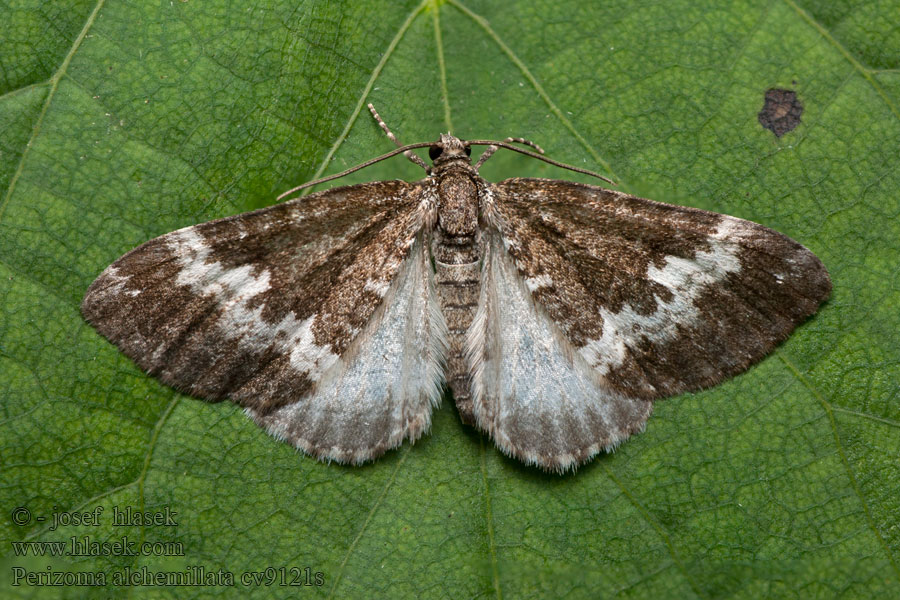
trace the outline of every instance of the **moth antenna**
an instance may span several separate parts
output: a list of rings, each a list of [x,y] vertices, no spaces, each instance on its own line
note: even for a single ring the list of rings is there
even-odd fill
[[[540,146],[534,142],[523,138],[508,138],[503,141],[509,142],[513,142],[529,146],[535,149],[539,154],[544,154],[544,150]]]
[[[402,145],[391,131],[384,121],[377,112],[372,103],[369,103],[367,106],[375,120],[391,141],[398,147],[402,147]],[[432,173],[431,167],[426,164],[419,156],[408,150],[403,153],[405,157],[415,164],[423,168],[426,172],[426,174],[431,175]]]
[[[517,143],[527,145],[535,149],[539,154],[544,154],[544,150],[534,142],[521,138],[508,137],[503,141],[507,143]],[[492,156],[500,147],[495,145],[490,145],[486,151],[481,156],[474,166],[477,171],[491,155]]]
[[[392,151],[350,168],[337,174],[318,179],[305,183],[283,193],[276,198],[277,202],[285,197],[298,191],[318,184],[340,178],[369,166],[410,150],[418,148],[431,147],[435,142],[422,142],[403,146]]]
[[[598,178],[612,185],[617,185],[615,182],[606,177],[595,172],[556,161],[545,157],[539,154],[514,146],[507,142],[503,141],[481,140],[466,141],[466,145],[481,145],[494,146],[511,150],[530,157],[538,159],[552,165],[569,170]],[[484,161],[480,158],[476,166],[480,166]]]

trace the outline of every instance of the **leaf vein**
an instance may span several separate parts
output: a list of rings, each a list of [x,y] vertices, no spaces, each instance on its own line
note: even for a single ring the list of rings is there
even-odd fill
[[[832,406],[819,391],[781,351],[778,356],[798,381],[805,387],[821,405],[828,418],[832,432],[835,446],[848,477],[852,488],[862,507],[868,527],[875,536],[892,566],[896,578],[900,580],[900,570],[891,550],[875,523],[870,507],[866,501],[841,441]]]
[[[493,519],[488,474],[487,476],[486,454],[487,450],[482,436],[480,443],[480,463],[484,487],[486,522],[490,555],[491,559],[492,577],[492,581],[495,593],[498,600],[502,600],[502,594],[499,579],[499,571],[497,561],[496,544],[493,529]]]
[[[369,511],[359,531],[356,536],[348,547],[345,555],[338,568],[337,574],[329,592],[328,598],[333,598],[336,590],[342,578],[343,572],[350,557],[355,550],[359,542],[373,518],[378,508],[382,505],[387,493],[392,486],[402,465],[405,461],[408,455],[410,446],[406,445],[390,477],[387,481],[382,491]]]
[[[609,163],[604,159],[600,155],[580,132],[576,129],[574,125],[552,99],[537,79],[524,63],[493,29],[485,18],[472,11],[457,0],[446,0],[475,22],[501,50],[507,57],[520,71],[551,111],[579,142],[596,162],[617,181],[622,181],[615,173]]]
[[[25,163],[35,140],[40,132],[43,120],[47,113],[58,88],[59,82],[65,73],[71,61],[94,22],[100,10],[104,4],[105,0],[98,0],[81,31],[57,70],[49,80],[50,88],[41,110],[32,129],[32,134],[26,144],[10,182],[5,196],[0,206],[0,222],[16,187],[17,182],[23,171]]]
[[[900,422],[890,419],[880,417],[859,411],[852,410],[836,406],[832,406],[832,408],[835,412],[839,412],[861,418],[885,424],[896,428],[900,428]]]
[[[336,152],[345,140],[362,109],[364,103],[385,65],[408,30],[417,16],[421,13],[431,0],[423,0],[416,8],[412,10],[400,27],[379,61],[360,95],[356,105],[345,126],[311,179],[319,179],[322,175]],[[302,194],[305,195],[311,192],[312,188],[308,188]]]
[[[432,8],[432,15],[438,63],[444,112],[444,120],[449,133],[453,131],[449,101],[449,94],[447,86],[446,66],[444,54],[443,41],[441,33],[439,14],[439,7],[436,6]]]
[[[863,77],[883,100],[886,105],[895,116],[900,120],[900,108],[898,108],[873,76],[872,70],[865,66],[856,59],[849,50],[829,33],[827,29],[818,22],[812,16],[799,6],[792,0],[784,0],[785,3],[794,10],[827,41],[844,56],[844,57]]]
[[[600,462],[608,479],[614,483],[629,502],[638,512],[650,526],[654,529],[665,545],[669,554],[678,570],[683,576],[694,593],[698,597],[702,596],[695,582],[690,576],[686,568],[678,554],[671,539],[665,531],[662,526],[650,513],[629,491],[624,485],[610,470],[604,461]]]

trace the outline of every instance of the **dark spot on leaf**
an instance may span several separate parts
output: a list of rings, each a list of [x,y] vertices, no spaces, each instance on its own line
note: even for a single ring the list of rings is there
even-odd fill
[[[764,105],[758,116],[759,123],[765,128],[770,130],[778,137],[792,130],[800,123],[803,107],[793,90],[769,89],[765,94],[765,100]]]

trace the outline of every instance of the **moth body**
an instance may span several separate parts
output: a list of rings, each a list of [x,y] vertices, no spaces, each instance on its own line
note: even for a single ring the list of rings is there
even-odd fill
[[[434,159],[435,168],[432,175],[437,181],[437,222],[432,235],[432,254],[435,265],[435,280],[438,303],[447,325],[448,350],[446,356],[445,376],[447,385],[451,390],[461,418],[466,424],[475,425],[475,419],[472,406],[470,369],[466,356],[466,336],[474,319],[479,300],[483,246],[479,231],[479,197],[480,179],[471,164],[463,142],[445,133],[442,137],[443,149]]]
[[[463,141],[447,133],[436,141],[401,146],[370,104],[370,111],[398,149],[347,171],[297,187],[283,196],[401,153],[428,173],[422,181],[380,181],[333,188],[244,214],[190,226],[150,240],[110,265],[88,289],[81,307],[85,318],[147,371],[175,388],[215,402],[229,397],[269,433],[322,460],[360,464],[427,432],[446,385],[452,392],[462,420],[489,435],[503,452],[524,462],[562,473],[642,432],[655,400],[709,387],[746,370],[784,340],[828,298],[832,286],[826,268],[813,253],[787,236],[750,221],[697,209],[664,204],[596,186],[553,179],[515,178],[493,183],[479,177],[478,168],[500,147],[579,172],[601,176],[511,145],[539,146],[520,138]],[[471,146],[489,146],[474,164],[469,160]],[[433,167],[410,150],[428,147]]]

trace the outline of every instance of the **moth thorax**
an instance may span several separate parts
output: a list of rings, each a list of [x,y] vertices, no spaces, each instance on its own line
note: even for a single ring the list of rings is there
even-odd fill
[[[463,264],[477,262],[480,258],[477,241],[478,227],[478,198],[476,185],[465,172],[452,172],[441,177],[438,189],[437,226],[435,233],[434,255],[437,261],[447,264]]]
[[[475,235],[478,225],[477,213],[478,209],[478,200],[477,187],[471,178],[465,173],[458,172],[448,174],[442,177],[438,189],[438,225],[447,234],[454,237]]]

